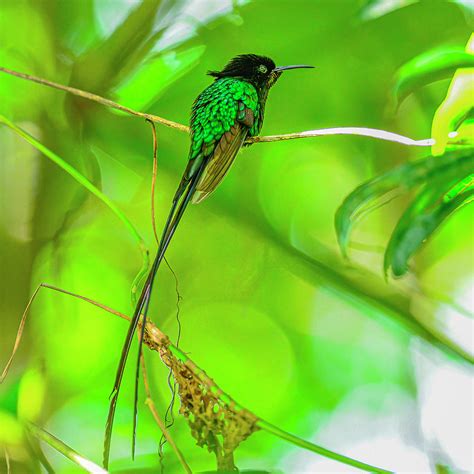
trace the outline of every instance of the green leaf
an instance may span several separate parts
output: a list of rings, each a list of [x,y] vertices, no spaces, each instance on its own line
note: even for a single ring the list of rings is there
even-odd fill
[[[25,131],[15,125],[0,113],[0,122],[6,125],[34,147],[54,163],[60,167],[86,189],[100,200],[118,217],[127,228],[137,243],[142,256],[142,266],[139,272],[135,278],[132,287],[132,301],[137,290],[137,286],[147,271],[149,264],[149,253],[141,236],[131,222],[112,200],[100,190],[76,169],[60,157],[46,147]]]
[[[28,431],[36,438],[46,443],[54,449],[62,454],[84,470],[92,474],[107,474],[106,470],[89,460],[85,458],[60,440],[45,430],[29,422],[26,426]]]
[[[426,184],[425,188],[420,192],[398,222],[393,232],[386,250],[384,260],[384,270],[386,274],[391,270],[394,277],[402,277],[408,270],[408,261],[420,248],[425,242],[451,214],[472,200],[474,195],[474,185],[469,186],[465,191],[458,193],[451,199],[447,198],[447,193],[456,183],[449,181],[436,180]]]
[[[432,147],[432,155],[441,155],[445,150],[448,145],[453,150],[453,145],[449,139],[452,133],[456,131],[455,143],[462,146],[466,144],[473,144],[473,108],[474,86],[473,80],[474,68],[461,68],[455,72],[446,95],[446,96],[437,109],[433,117],[431,131],[432,137],[435,141]],[[465,51],[474,59],[474,34],[472,34]]]
[[[22,427],[20,423],[16,417],[12,414],[6,411],[0,410],[0,445],[20,445],[22,441],[23,437],[22,431]]]
[[[35,9],[39,9],[50,25],[54,23],[55,27],[52,31],[55,45],[64,45],[68,54],[78,56],[84,52],[90,45],[100,40],[100,32],[97,23],[95,0],[86,0],[74,1],[67,2],[67,8],[60,8],[52,2],[38,2],[34,5]],[[74,21],[69,20],[74,17]],[[21,7],[25,8],[26,4]],[[32,47],[36,46],[33,43]]]
[[[353,226],[376,207],[386,204],[390,198],[401,193],[415,188],[427,182],[440,178],[441,182],[451,183],[465,179],[474,170],[474,149],[449,151],[440,157],[428,157],[398,167],[359,186],[347,196],[342,204],[337,210],[335,218],[335,224],[338,241],[343,255],[347,258],[347,252],[350,236]]]
[[[98,45],[92,47],[77,60],[74,66],[71,78],[71,84],[96,92],[104,92],[122,81],[124,73],[134,70],[153,46],[153,42],[146,42],[152,32],[156,14],[161,2],[153,0],[145,0],[132,10],[127,17],[108,38]]]
[[[41,14],[39,6],[47,2],[39,2],[35,5],[30,2],[19,2],[1,2],[0,25],[0,65],[23,71],[35,72],[43,76],[48,77],[57,75],[55,56],[55,42],[48,27],[49,22],[46,16]],[[40,109],[51,107],[53,100],[51,92],[45,89],[41,90],[30,83],[25,82],[20,84],[14,78],[4,77],[0,82],[0,100],[2,112],[12,114],[17,118],[33,120],[41,116]],[[27,31],[27,34],[20,34]]]
[[[30,421],[36,421],[41,414],[45,398],[46,388],[45,380],[43,374],[36,368],[31,368],[23,375],[21,380],[18,398],[18,418]]]
[[[474,186],[474,174],[469,174],[466,178],[458,182],[453,188],[449,190],[445,197],[445,201],[448,201],[455,198],[458,194],[467,190]]]
[[[135,109],[140,110],[146,110],[149,105],[155,101],[165,88],[177,80],[185,74],[197,64],[199,59],[205,51],[205,46],[199,45],[180,52],[175,51],[158,56],[147,62],[134,73],[116,92],[118,102]]]
[[[442,79],[451,77],[458,68],[465,68],[474,67],[474,55],[465,52],[463,48],[444,48],[431,50],[416,57],[401,67],[396,74],[394,87],[392,91],[394,104],[397,108],[405,98],[416,89],[428,84]]]

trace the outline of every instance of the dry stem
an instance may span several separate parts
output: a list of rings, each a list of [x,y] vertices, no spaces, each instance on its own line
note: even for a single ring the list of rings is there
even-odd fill
[[[158,425],[164,436],[175,452],[178,458],[187,474],[193,474],[183,455],[169,433],[163,420],[159,415],[154,402],[151,395],[151,392],[148,380],[147,371],[143,354],[142,353],[141,358],[142,372],[144,385],[146,394],[146,398],[145,403],[149,409],[153,417]]]
[[[353,135],[364,136],[389,141],[395,142],[410,146],[421,146],[428,147],[434,144],[434,139],[414,140],[408,137],[381,130],[362,127],[338,127],[313,130],[287,134],[253,137],[246,140],[247,144],[288,140],[302,138],[307,138],[330,135]],[[60,84],[41,78],[31,75],[0,67],[0,71],[27,80],[70,93],[77,96],[90,100],[135,116],[141,117],[153,122],[188,133],[190,130],[188,126],[151,114],[143,113],[117,103],[111,100],[83,90]]]
[[[256,429],[262,429],[292,444],[345,464],[369,472],[387,474],[391,472],[359,461],[329,450],[288,433],[258,417],[241,406],[227,394],[199,367],[183,352],[179,348],[172,344],[167,335],[162,332],[155,324],[148,320],[146,324],[144,343],[152,350],[158,352],[160,356],[172,354],[195,377],[217,398],[235,412],[246,413],[254,419]],[[109,307],[84,296],[56,287],[42,283],[38,287],[31,298],[23,315],[20,324],[21,332],[17,332],[17,337],[12,354],[3,373],[5,377],[20,342],[28,310],[40,288],[44,287],[82,300],[129,321],[131,319],[126,315]],[[168,430],[164,429],[162,433],[166,436]],[[175,444],[170,441],[170,445],[174,448]],[[176,453],[181,461],[177,448]],[[147,394],[149,388],[146,386]],[[161,427],[161,423],[157,422]]]
[[[100,308],[130,322],[130,318],[126,315],[94,300],[78,294],[70,292],[55,286],[42,283],[35,289],[28,303],[22,316],[12,352],[5,366],[0,379],[1,384],[8,374],[9,369],[17,351],[22,338],[27,317],[31,306],[41,288],[50,289],[84,301]],[[153,417],[181,463],[184,469],[188,474],[192,472],[185,460],[184,457],[166,428],[165,425],[159,416],[151,396],[146,370],[142,355],[143,378],[147,399],[145,403],[148,407]],[[148,325],[153,323],[147,323],[147,331]]]
[[[130,114],[141,117],[166,126],[177,129],[184,132],[189,132],[189,127],[186,126],[155,115],[143,113],[132,109],[100,96],[86,91],[56,83],[51,81],[31,75],[14,71],[0,66],[0,72],[4,72],[11,75],[57,89],[64,91],[101,104],[121,111]]]

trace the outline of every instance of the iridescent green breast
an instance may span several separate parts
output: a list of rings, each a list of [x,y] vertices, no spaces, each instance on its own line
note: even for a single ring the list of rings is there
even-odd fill
[[[261,127],[259,98],[255,87],[247,82],[233,78],[222,78],[217,80],[202,92],[196,100],[193,106],[191,120],[191,136],[192,140],[189,159],[194,159],[201,153],[205,156],[209,156],[224,133],[229,131],[236,121],[244,119],[245,108],[250,109],[254,115],[254,123],[249,132],[250,137],[258,134]]]

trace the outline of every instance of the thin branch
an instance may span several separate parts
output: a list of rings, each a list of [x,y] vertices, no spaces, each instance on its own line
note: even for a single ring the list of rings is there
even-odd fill
[[[435,143],[434,139],[414,140],[408,137],[381,130],[361,127],[338,127],[313,130],[287,134],[253,137],[246,140],[246,144],[261,143],[313,137],[335,135],[351,135],[364,136],[403,144],[409,146],[415,146],[430,147]],[[14,76],[73,94],[81,97],[121,111],[127,113],[188,133],[190,130],[188,126],[166,119],[162,117],[137,111],[95,94],[75,88],[60,84],[31,75],[0,67],[0,71]]]
[[[169,120],[161,117],[150,114],[142,113],[95,94],[75,88],[56,83],[42,78],[8,69],[0,66],[0,72],[4,72],[13,76],[61,90],[72,94],[101,104],[105,106],[113,108],[129,114],[141,117],[184,132],[189,132],[189,127]]]
[[[9,359],[4,369],[0,379],[1,384],[6,377],[21,341],[24,330],[25,323],[31,306],[41,288],[51,289],[58,292],[84,301],[130,322],[130,318],[126,315],[94,300],[78,294],[70,292],[61,288],[44,283],[40,283],[37,287],[30,298],[21,319],[15,342]],[[145,364],[142,358],[143,378],[147,398],[146,403],[165,437],[173,449],[186,472],[192,473],[184,458],[173,439],[167,430],[164,423],[159,416],[156,410],[154,403],[151,398],[151,394],[148,382]]]
[[[171,342],[169,338],[151,321],[147,320],[145,330],[146,336],[143,341],[150,349],[159,353],[163,350],[168,350],[189,369],[192,373],[201,382],[225,404],[235,411],[246,410],[230,396],[221,390],[212,379],[179,348]],[[253,415],[256,419],[256,426],[292,444],[334,460],[367,471],[382,474],[387,474],[391,472],[339,454],[288,433],[258,417]],[[41,287],[47,288],[80,299],[126,320],[131,320],[128,316],[107,306],[81,295],[56,287],[42,283],[37,288],[29,302],[27,308],[31,306],[34,298]],[[40,430],[39,437],[44,436],[49,440],[59,442],[59,447],[46,441],[68,457],[67,453],[69,448],[50,434],[32,425],[36,430]],[[107,472],[102,470],[98,473]]]
[[[248,139],[246,143],[274,142],[279,141],[322,136],[337,135],[352,135],[369,137],[398,143],[409,146],[431,147],[436,141],[433,139],[416,140],[394,133],[377,129],[362,127],[337,127],[333,128],[330,128],[311,130],[301,132],[278,135],[264,136],[259,136]]]
[[[203,383],[214,393],[219,394],[219,399],[237,411],[244,410],[231,396],[222,391],[212,379],[207,375],[205,371],[195,364],[184,352],[171,342],[169,338],[151,321],[147,320],[145,331],[147,336],[144,339],[144,343],[152,350],[160,353],[160,349],[169,349],[172,354],[178,359]],[[334,452],[286,432],[256,416],[257,420],[256,425],[261,429],[266,431],[290,443],[347,465],[350,465],[365,471],[383,474],[388,474],[392,472],[359,461]],[[88,298],[69,292],[65,290],[59,289],[59,291],[70,296],[77,297],[103,309],[108,308],[103,305]],[[111,313],[116,314],[121,313],[112,309]],[[125,315],[121,314],[123,319],[130,319]]]
[[[159,239],[157,231],[155,213],[155,192],[156,188],[157,168],[157,138],[156,129],[154,124],[151,120],[147,119],[151,126],[153,141],[153,167],[152,172],[151,195],[151,214],[152,226],[155,239],[156,242],[159,246]]]
[[[46,443],[85,470],[92,474],[107,474],[108,472],[101,467],[89,460],[85,458],[60,440],[45,430],[31,423],[27,423],[26,427],[30,433],[38,439]]]
[[[14,345],[10,356],[4,368],[0,377],[0,383],[3,383],[7,375],[13,360],[19,347],[23,335],[25,323],[30,310],[30,308],[38,293],[41,288],[45,288],[53,290],[82,300],[99,307],[106,311],[129,321],[129,317],[109,307],[81,295],[69,292],[58,287],[44,283],[40,283],[36,288],[28,302],[21,318]]]
[[[147,120],[151,127],[153,142],[153,164],[152,171],[151,194],[151,218],[153,231],[156,243],[159,245],[159,239],[156,225],[155,206],[155,197],[157,173],[158,162],[157,161],[157,144],[158,146],[156,128],[154,122]],[[171,400],[165,415],[165,422],[162,426],[166,429],[171,427],[174,421],[173,416],[173,411],[175,396],[176,385],[171,384],[172,371],[170,370],[168,377],[168,383],[172,395]],[[166,257],[164,257],[164,261],[174,277],[175,283],[175,289],[177,298],[176,305],[177,310],[176,317],[178,325],[178,333],[176,345],[179,346],[179,344],[181,333],[181,322],[179,317],[180,313],[180,304],[181,296],[179,292],[179,286],[177,276]],[[163,430],[163,435],[160,441],[159,450],[161,460],[162,457],[164,444],[168,439]],[[168,414],[171,413],[172,422],[168,423]],[[144,359],[143,361],[143,367],[145,370]]]
[[[15,341],[10,357],[7,362],[4,368],[0,377],[0,383],[3,383],[7,375],[12,362],[20,344],[22,337],[27,316],[29,312],[30,307],[38,292],[42,285],[39,285],[34,292],[27,305],[24,311],[20,322]]]
[[[183,467],[187,474],[193,474],[183,455],[177,446],[174,440],[169,433],[162,418],[159,415],[151,395],[151,392],[148,381],[147,371],[143,354],[142,354],[141,358],[143,381],[147,398],[146,399],[145,403],[149,409],[152,415],[166,439],[176,454]]]

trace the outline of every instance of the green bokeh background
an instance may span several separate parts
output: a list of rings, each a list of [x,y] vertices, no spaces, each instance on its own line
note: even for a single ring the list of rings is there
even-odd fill
[[[382,274],[383,248],[408,198],[402,198],[373,213],[355,230],[353,239],[368,246],[352,250],[350,264],[341,259],[334,230],[334,214],[344,197],[360,183],[395,166],[428,154],[427,150],[359,137],[336,136],[255,145],[243,151],[221,187],[203,205],[189,207],[167,255],[180,284],[181,347],[228,393],[259,416],[291,432],[349,456],[398,472],[428,472],[437,462],[459,470],[473,469],[469,444],[472,387],[465,364],[418,339],[401,321],[414,316],[467,350],[473,345],[468,318],[445,301],[471,305],[473,208],[466,207],[452,217],[413,261],[411,274],[399,281],[385,281]],[[138,2],[119,0],[3,0],[0,7],[0,65],[106,96],[128,106],[186,124],[193,99],[210,81],[205,71],[221,67],[230,57],[243,52],[266,54],[280,64],[309,63],[317,70],[287,72],[269,94],[263,135],[339,126],[362,126],[384,129],[419,139],[430,137],[432,115],[445,96],[450,80],[438,81],[409,96],[395,114],[389,108],[390,89],[397,69],[413,57],[437,46],[464,46],[471,32],[469,10],[457,1],[392,2],[353,0]],[[5,127],[0,127],[0,349],[0,363],[7,360],[25,304],[38,284],[44,282],[84,295],[130,315],[130,287],[142,261],[133,237],[111,211],[55,165]],[[17,419],[32,419],[93,461],[100,463],[108,399],[127,323],[88,304],[48,290],[41,290],[27,322],[25,336],[8,378],[0,388],[0,446],[6,446],[14,472],[35,472],[35,461],[27,449]],[[0,111],[88,177],[121,208],[138,229],[152,252],[155,248],[150,215],[152,148],[150,127],[145,122],[64,93],[2,74],[0,78]],[[137,461],[130,461],[133,375],[129,369],[122,387],[112,445],[112,472],[158,472],[157,448],[160,433],[143,403],[140,407]],[[242,444],[235,456],[240,469],[261,469],[273,472],[350,472],[350,468],[297,449],[260,431]],[[161,227],[187,159],[188,138],[181,132],[158,125],[157,222]],[[177,333],[175,282],[165,265],[160,271],[150,316],[173,339]],[[178,417],[171,432],[194,472],[215,469],[214,457],[196,446],[185,422]],[[163,415],[170,400],[166,369],[155,354],[146,353],[155,402]],[[77,472],[77,467],[46,446],[45,453],[59,473]],[[168,446],[164,462],[169,473],[182,471]]]

